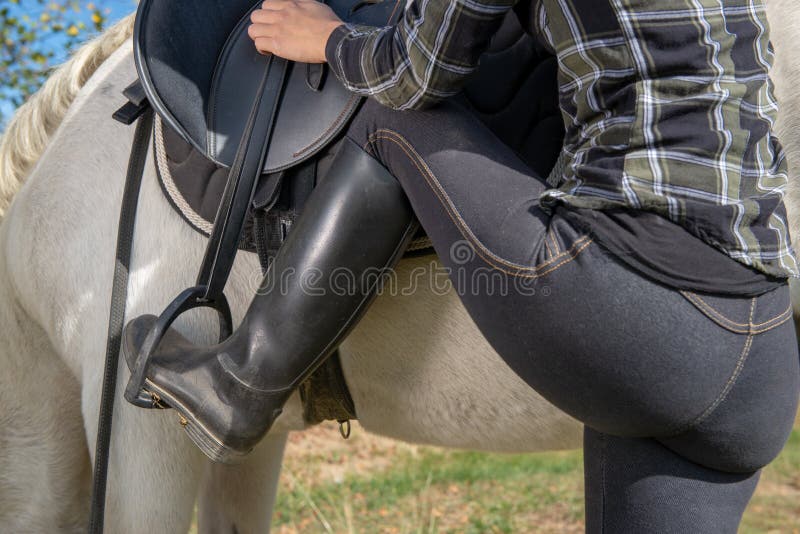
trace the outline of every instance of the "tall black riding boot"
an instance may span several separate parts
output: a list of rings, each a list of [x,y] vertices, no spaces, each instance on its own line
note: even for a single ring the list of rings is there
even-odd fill
[[[293,390],[337,347],[369,306],[384,274],[401,256],[416,229],[414,214],[398,181],[356,145],[346,138],[325,179],[316,187],[282,248],[277,254],[239,329],[223,343],[209,347],[196,346],[171,329],[147,363],[145,387],[154,398],[178,411],[192,440],[214,461],[232,461],[250,451],[267,432]],[[155,321],[155,316],[141,316],[126,325],[123,348],[128,365],[132,368],[147,333]]]

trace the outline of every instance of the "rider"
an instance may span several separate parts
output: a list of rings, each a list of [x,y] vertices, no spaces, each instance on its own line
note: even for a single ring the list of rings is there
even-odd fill
[[[314,0],[269,0],[253,13],[250,34],[259,50],[302,62],[326,62],[349,90],[369,97],[345,135],[383,164],[401,184],[363,183],[336,169],[323,181],[281,250],[237,333],[219,346],[196,348],[171,331],[147,369],[148,385],[203,430],[195,441],[221,458],[248,451],[265,434],[291,392],[339,342],[364,311],[376,287],[355,294],[311,294],[298,285],[273,289],[283,270],[315,269],[322,279],[344,266],[357,275],[393,264],[413,228],[405,196],[431,239],[470,315],[500,356],[540,394],[585,424],[587,530],[594,532],[734,532],[756,485],[760,470],[778,454],[791,431],[797,407],[800,365],[786,279],[799,276],[782,197],[787,180],[785,156],[771,129],[777,113],[768,72],[772,55],[763,0],[520,0],[409,0],[399,24],[380,28],[343,24],[327,6]],[[558,57],[560,103],[566,131],[563,154],[567,162],[557,184],[550,186],[471,114],[445,97],[458,93],[512,6],[527,30]],[[470,278],[487,269],[511,281],[509,294],[477,288]],[[126,343],[134,352],[150,323],[141,317],[126,330]],[[466,245],[467,257],[453,253]]]

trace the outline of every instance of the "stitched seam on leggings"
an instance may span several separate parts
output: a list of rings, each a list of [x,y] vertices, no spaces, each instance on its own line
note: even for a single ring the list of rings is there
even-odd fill
[[[549,229],[547,233],[551,240],[556,254],[557,254],[561,253],[559,245],[556,239],[555,234],[552,230],[553,229]]]
[[[397,10],[401,3],[399,0],[397,0],[393,9],[387,21],[387,24],[391,24],[391,22]]]
[[[711,415],[716,409],[727,397],[739,377],[749,355],[754,337],[752,331],[747,337],[744,346],[731,375],[722,390],[714,401],[695,419],[678,430],[671,433],[665,437],[674,437],[684,433],[699,425]],[[754,315],[756,303],[756,298],[751,298],[750,318],[751,324]]]
[[[711,305],[704,301],[700,296],[695,293],[683,290],[680,291],[683,293],[687,293],[687,298],[692,298],[698,300],[700,305],[702,305],[712,314],[718,317],[731,325],[745,327],[760,327],[779,319],[793,310],[791,305],[785,310],[776,316],[764,322],[755,324],[751,322],[749,323],[738,323],[728,318]]]
[[[705,301],[698,294],[680,289],[680,293],[703,311],[710,315],[712,320],[721,326],[737,333],[750,333],[755,334],[764,332],[779,326],[789,320],[792,315],[792,308],[791,304],[784,312],[768,320],[757,324],[751,323],[737,323],[725,316]]]
[[[554,271],[575,259],[593,240],[587,236],[583,236],[574,242],[570,249],[544,262],[532,267],[520,266],[498,257],[477,239],[463,220],[431,171],[424,165],[424,161],[407,141],[399,134],[390,130],[379,130],[368,139],[363,148],[374,157],[374,151],[370,149],[370,145],[381,139],[393,142],[407,155],[436,196],[463,237],[475,247],[475,252],[485,263],[502,272],[520,278],[539,278]],[[494,262],[500,262],[517,270],[512,272]],[[388,135],[379,135],[380,132],[394,134],[398,139]],[[529,275],[519,271],[535,271]],[[551,268],[542,271],[546,266]],[[551,266],[555,261],[559,262]]]
[[[372,144],[381,139],[392,141],[400,147],[414,164],[437,195],[441,203],[445,205],[446,209],[451,215],[451,219],[458,226],[463,228],[462,235],[476,246],[481,248],[485,253],[503,265],[520,270],[536,270],[538,266],[533,267],[520,265],[497,256],[475,236],[449,196],[424,160],[413,147],[402,135],[395,131],[387,129],[380,129],[369,136],[364,148]],[[546,233],[544,238],[546,242]]]
[[[502,272],[520,278],[538,278],[554,271],[570,262],[592,242],[586,235],[577,240],[569,250],[551,259],[533,267],[525,267],[509,264],[518,270],[512,272],[494,263],[491,259],[484,256],[480,250],[485,250],[487,254],[499,261],[505,261],[495,255],[478,241],[466,225],[462,226],[458,220],[464,221],[453,207],[455,213],[451,213],[447,202],[441,196],[444,192],[433,174],[421,167],[414,156],[423,161],[403,137],[391,131],[408,145],[414,155],[406,149],[400,141],[389,136],[374,136],[364,145],[364,149],[374,156],[374,152],[368,149],[369,145],[381,138],[395,143],[411,160],[439,200],[448,215],[459,230],[463,237],[477,248],[476,253],[485,263]],[[524,274],[518,271],[536,271],[548,266],[555,261],[565,257],[570,256],[547,270],[530,274]],[[439,187],[439,192],[430,181],[428,175]],[[381,130],[385,132],[390,132],[389,130]]]

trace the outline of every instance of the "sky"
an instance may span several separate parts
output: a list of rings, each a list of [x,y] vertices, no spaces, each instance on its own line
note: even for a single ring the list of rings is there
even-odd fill
[[[109,26],[123,17],[136,9],[136,0],[94,0],[94,3],[101,8],[109,10],[107,26]],[[18,6],[21,12],[38,16],[39,7],[36,1],[29,0],[20,0]],[[13,112],[13,107],[8,101],[0,100],[0,115],[7,117]],[[52,43],[53,51],[59,54],[55,63],[59,63],[67,59],[65,54],[59,48],[59,44],[55,39]],[[0,7],[7,5],[11,5],[8,0],[0,0]]]

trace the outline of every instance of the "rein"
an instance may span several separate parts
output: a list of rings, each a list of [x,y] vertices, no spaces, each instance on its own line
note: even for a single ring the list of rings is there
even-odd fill
[[[132,84],[124,92],[129,101],[113,115],[114,119],[128,126],[138,119],[131,150],[120,211],[106,348],[106,354],[99,414],[91,499],[91,512],[88,532],[92,534],[101,534],[103,530],[111,432],[122,333],[126,308],[129,275],[136,215],[140,191],[153,123],[153,113],[143,92],[137,84]]]

